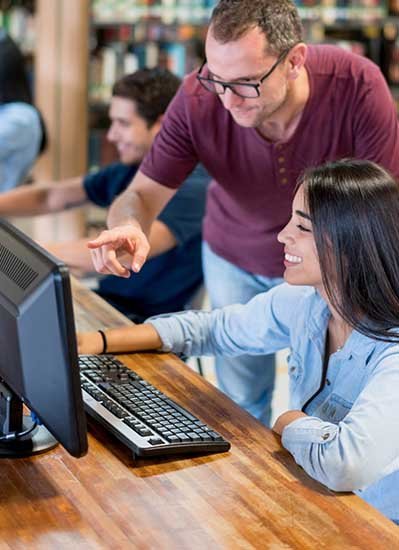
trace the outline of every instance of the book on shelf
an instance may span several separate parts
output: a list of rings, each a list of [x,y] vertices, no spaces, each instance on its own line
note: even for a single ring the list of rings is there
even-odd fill
[[[300,15],[305,19],[319,19],[328,24],[332,24],[347,21],[353,21],[366,23],[380,20],[387,15],[387,4],[385,0],[296,0]]]
[[[109,101],[113,84],[116,80],[125,74],[133,72],[139,68],[151,68],[159,66],[167,68],[177,75],[182,77],[200,64],[203,56],[203,43],[197,39],[192,39],[184,42],[157,42],[152,40],[145,42],[135,43],[111,42],[96,51],[91,60],[89,82],[89,96],[91,100],[105,102]]]
[[[92,7],[93,20],[100,22],[107,22],[128,21],[132,23],[139,21],[142,17],[158,17],[165,23],[171,23],[174,21],[187,21],[191,22],[204,20],[208,18],[212,9],[218,0],[134,0],[93,0]]]
[[[389,0],[389,14],[393,16],[399,16],[399,0]]]
[[[380,66],[389,84],[393,86],[399,87],[399,26],[388,20],[383,26],[381,35],[382,37],[382,53]]]
[[[2,10],[0,4],[0,28],[4,28],[11,37],[19,46],[21,50],[24,54],[32,54],[34,50],[35,38],[35,32],[34,17],[32,11],[23,5],[13,6],[11,1],[7,4],[10,8]]]

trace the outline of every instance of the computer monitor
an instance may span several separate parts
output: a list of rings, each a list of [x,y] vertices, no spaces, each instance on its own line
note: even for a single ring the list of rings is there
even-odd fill
[[[49,450],[59,443],[73,456],[80,457],[87,453],[87,439],[86,422],[80,384],[78,361],[70,282],[67,267],[40,247],[19,230],[4,220],[0,220],[0,457],[28,456]],[[31,416],[23,414],[23,403],[32,411]]]

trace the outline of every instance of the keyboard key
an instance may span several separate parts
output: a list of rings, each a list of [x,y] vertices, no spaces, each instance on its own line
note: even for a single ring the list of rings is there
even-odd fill
[[[190,441],[190,439],[188,435],[184,433],[179,433],[175,435],[177,435],[177,436],[180,440],[180,441],[184,442],[185,441]]]
[[[165,443],[160,439],[158,438],[150,438],[148,442],[152,445],[157,445]]]
[[[219,434],[213,431],[207,431],[208,434],[212,439],[216,441],[221,440],[223,440],[222,436]]]
[[[194,432],[191,432],[187,433],[187,435],[190,439],[190,440],[195,441],[201,441],[201,437],[196,433]]]
[[[166,435],[164,436],[169,442],[174,443],[180,442],[180,440],[178,436],[171,434],[173,435]]]

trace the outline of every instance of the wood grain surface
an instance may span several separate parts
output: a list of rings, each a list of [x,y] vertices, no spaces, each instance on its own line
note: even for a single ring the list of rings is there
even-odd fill
[[[93,549],[101,548],[132,549],[306,549],[321,548],[336,549],[399,549],[399,528],[353,494],[333,494],[308,477],[281,446],[280,439],[171,354],[142,353],[120,356],[125,363],[224,435],[233,444],[230,452],[216,455],[133,460],[130,451],[94,422],[89,422],[89,454],[81,459],[73,459],[60,446],[47,454],[27,459],[3,460],[0,467],[0,549],[52,548]],[[74,283],[76,325],[81,329],[117,326],[128,321],[79,284]]]

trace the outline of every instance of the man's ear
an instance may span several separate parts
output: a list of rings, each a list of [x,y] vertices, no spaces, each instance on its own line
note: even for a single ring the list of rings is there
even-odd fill
[[[292,48],[288,55],[287,59],[289,68],[288,71],[288,76],[291,80],[295,80],[299,75],[301,70],[305,63],[307,55],[307,45],[301,42]]]
[[[164,118],[164,116],[163,114],[158,117],[158,118],[153,124],[150,129],[151,132],[153,137],[155,137],[161,129]]]
[[[163,123],[164,118],[164,114],[163,114],[162,115],[161,114],[153,125],[158,127],[158,131],[160,129]]]

